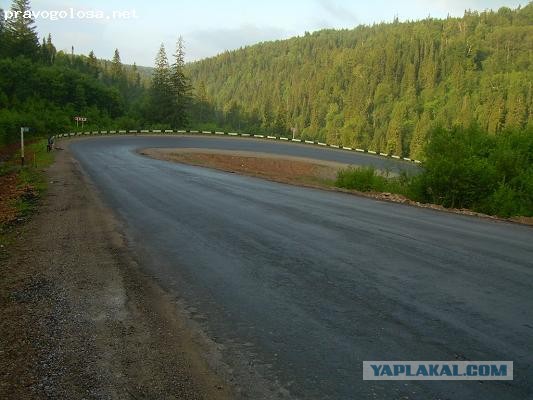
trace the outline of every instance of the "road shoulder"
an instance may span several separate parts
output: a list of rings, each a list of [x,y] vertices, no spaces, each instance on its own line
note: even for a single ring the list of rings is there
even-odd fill
[[[207,360],[200,334],[191,330],[173,299],[168,297],[151,278],[144,275],[122,234],[121,225],[104,204],[67,149],[59,152],[55,163],[48,171],[49,188],[36,215],[27,223],[16,228],[16,238],[2,252],[0,263],[2,278],[0,289],[2,356],[0,360],[0,398],[149,398],[226,399],[233,398],[233,389],[215,369],[217,364]]]

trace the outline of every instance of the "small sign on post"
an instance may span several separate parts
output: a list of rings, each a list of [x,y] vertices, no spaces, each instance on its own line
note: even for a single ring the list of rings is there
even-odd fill
[[[83,130],[84,122],[88,121],[86,117],[75,116],[74,119],[76,121],[76,125],[77,127],[79,126],[79,122],[83,123],[82,124],[82,128]]]
[[[25,157],[24,150],[24,133],[30,132],[28,127],[21,127],[21,165],[24,166]]]

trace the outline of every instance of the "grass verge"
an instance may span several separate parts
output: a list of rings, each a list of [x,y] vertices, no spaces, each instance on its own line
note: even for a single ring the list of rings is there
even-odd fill
[[[2,236],[9,232],[10,227],[26,219],[35,211],[39,199],[46,190],[47,184],[44,173],[46,168],[50,166],[54,160],[54,152],[46,152],[46,139],[39,139],[26,146],[25,153],[25,166],[20,166],[20,152],[13,153],[0,167],[0,239],[6,239]]]
[[[335,182],[335,186],[347,189],[365,192],[388,192],[403,195],[407,197],[412,196],[411,189],[412,178],[403,173],[399,176],[391,177],[386,173],[384,174],[373,167],[349,167],[339,171]]]

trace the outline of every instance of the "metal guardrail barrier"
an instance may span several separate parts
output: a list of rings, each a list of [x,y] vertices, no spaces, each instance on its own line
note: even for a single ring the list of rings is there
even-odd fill
[[[240,133],[216,131],[194,130],[144,130],[118,130],[62,133],[52,137],[56,139],[69,138],[74,136],[89,135],[122,135],[131,134],[135,135],[142,134],[154,134],[161,135],[184,134],[213,135],[222,135],[236,137],[244,137],[268,140],[281,140],[289,142],[295,142],[309,145],[313,145],[332,148],[346,151],[366,153],[373,155],[401,160],[418,164],[422,164],[420,160],[413,159],[406,157],[401,157],[397,155],[367,149],[355,148],[339,145],[325,143],[317,141],[305,140],[280,136]]]

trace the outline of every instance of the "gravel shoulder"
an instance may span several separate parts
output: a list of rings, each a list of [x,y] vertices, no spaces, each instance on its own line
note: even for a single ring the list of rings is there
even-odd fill
[[[205,338],[192,327],[178,303],[164,292],[151,278],[146,276],[123,235],[120,224],[102,201],[67,149],[58,153],[55,164],[47,171],[49,189],[36,215],[28,222],[15,228],[9,240],[0,247],[0,303],[1,317],[0,398],[39,399],[43,398],[154,399],[234,399],[234,388]]]

